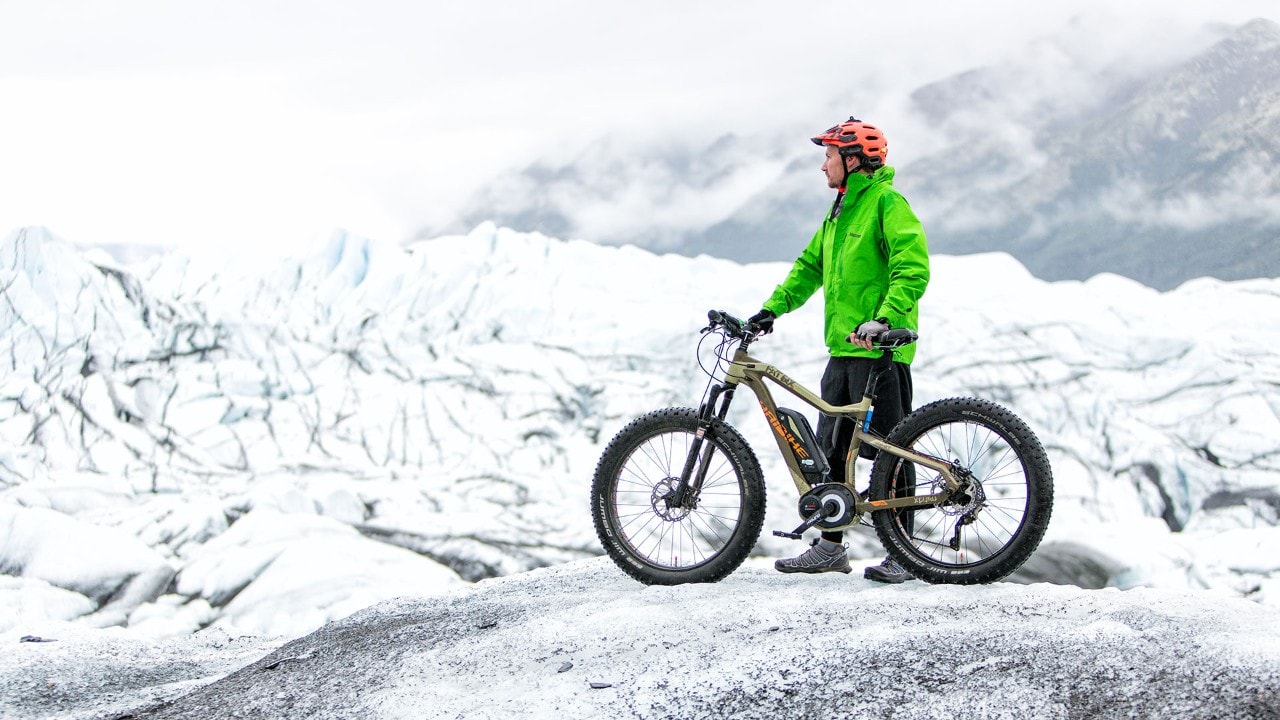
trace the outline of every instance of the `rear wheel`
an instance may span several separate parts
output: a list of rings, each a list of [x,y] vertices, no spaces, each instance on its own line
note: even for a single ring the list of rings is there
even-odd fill
[[[909,510],[877,511],[871,514],[879,537],[886,550],[914,575],[930,583],[976,584],[996,581],[1013,572],[1029,558],[1045,535],[1052,509],[1052,474],[1046,452],[1030,428],[1009,410],[990,402],[973,398],[956,398],[931,403],[910,414],[891,431],[888,442],[951,464],[964,486],[946,503]],[[944,480],[939,472],[882,452],[873,465],[870,493],[873,500],[943,492]]]
[[[672,498],[698,430],[698,412],[689,408],[671,408],[652,412],[631,422],[610,441],[597,465],[591,491],[593,519],[599,539],[609,556],[627,573],[644,584],[671,584],[718,581],[733,572],[750,553],[762,529],[765,511],[765,487],[758,461],[742,436],[730,426],[716,419],[702,439],[700,456],[705,457],[707,471],[701,493],[690,501],[673,505]]]

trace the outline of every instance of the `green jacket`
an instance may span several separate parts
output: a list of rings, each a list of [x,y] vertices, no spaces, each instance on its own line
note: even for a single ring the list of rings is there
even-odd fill
[[[872,175],[854,174],[849,177],[841,209],[836,219],[826,218],[787,276],[762,307],[779,316],[801,307],[821,286],[824,290],[826,343],[832,356],[878,356],[877,352],[863,350],[845,341],[849,334],[867,320],[886,318],[892,327],[918,329],[918,301],[924,293],[929,279],[928,251],[924,229],[906,201],[892,186],[894,168],[885,166]],[[915,357],[915,343],[895,350],[895,361],[909,363]]]

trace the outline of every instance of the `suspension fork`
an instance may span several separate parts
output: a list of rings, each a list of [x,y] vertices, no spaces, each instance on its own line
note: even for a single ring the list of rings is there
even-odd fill
[[[680,482],[667,498],[668,507],[692,508],[699,496],[707,475],[710,458],[715,449],[713,444],[706,441],[706,435],[710,430],[714,421],[724,421],[736,389],[736,383],[731,384],[716,384],[711,388],[707,399],[700,408],[698,425],[693,442],[691,444],[681,473]]]

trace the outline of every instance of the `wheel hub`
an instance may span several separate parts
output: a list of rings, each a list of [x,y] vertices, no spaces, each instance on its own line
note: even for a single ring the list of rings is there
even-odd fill
[[[679,478],[668,477],[655,484],[651,494],[651,505],[655,514],[668,522],[678,522],[688,516],[693,508],[677,506],[672,502],[679,484]]]
[[[938,507],[941,512],[950,516],[971,515],[975,513],[985,505],[985,492],[980,481],[966,468],[953,465],[953,471],[960,481],[960,487],[949,500]],[[935,488],[933,492],[941,492],[945,486],[940,475],[934,482]]]

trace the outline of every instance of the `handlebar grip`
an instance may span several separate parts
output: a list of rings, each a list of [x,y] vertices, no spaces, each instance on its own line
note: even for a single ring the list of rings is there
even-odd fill
[[[715,310],[708,311],[708,318],[712,325],[723,325],[735,331],[740,331],[743,327],[745,323],[727,312]]]

